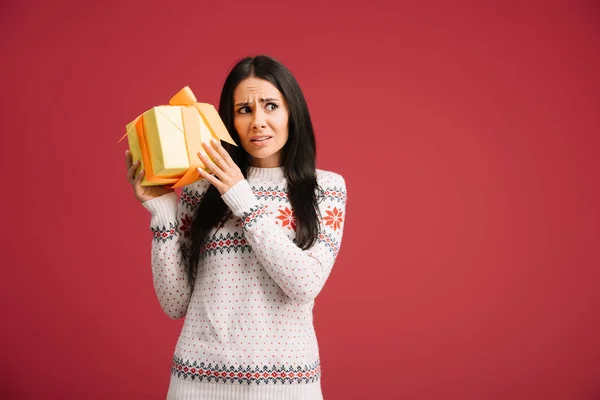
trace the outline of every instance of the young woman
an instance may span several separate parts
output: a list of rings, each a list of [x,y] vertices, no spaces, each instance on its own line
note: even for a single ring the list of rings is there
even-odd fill
[[[346,187],[342,175],[315,168],[316,149],[312,123],[304,97],[295,78],[285,66],[267,56],[242,59],[231,71],[224,84],[219,105],[220,116],[238,146],[222,147],[218,142],[205,143],[204,148],[214,161],[199,154],[211,173],[199,170],[202,179],[183,188],[179,199],[173,190],[162,187],[140,187],[143,171],[134,176],[138,164],[131,164],[131,154],[127,152],[128,176],[136,197],[151,214],[152,246],[152,271],[156,293],[163,311],[173,319],[186,317],[172,362],[168,399],[240,399],[322,400],[319,351],[312,318],[314,301],[326,282],[340,248],[345,217]]]

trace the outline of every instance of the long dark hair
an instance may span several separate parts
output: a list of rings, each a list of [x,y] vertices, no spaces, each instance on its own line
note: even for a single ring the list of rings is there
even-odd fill
[[[276,60],[268,56],[262,55],[254,57],[248,57],[241,60],[233,67],[225,81],[221,94],[219,106],[219,114],[232,137],[239,147],[223,144],[246,178],[250,157],[241,145],[238,134],[234,126],[234,108],[233,95],[236,88],[243,79],[254,77],[265,80],[274,85],[282,94],[289,108],[288,139],[282,151],[283,170],[287,183],[288,196],[296,221],[296,245],[302,249],[307,249],[313,245],[317,237],[319,228],[317,192],[318,188],[316,173],[316,147],[313,127],[305,99],[296,79],[286,67]],[[230,212],[216,187],[210,185],[196,211],[191,227],[192,238],[189,261],[186,267],[191,284],[195,281],[197,265],[204,245],[212,228],[229,217]]]

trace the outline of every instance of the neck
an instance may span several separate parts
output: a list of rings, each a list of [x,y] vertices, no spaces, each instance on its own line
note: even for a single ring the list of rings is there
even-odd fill
[[[282,166],[268,167],[249,166],[247,175],[248,177],[263,178],[281,178],[285,176],[284,172],[284,168]]]
[[[249,165],[253,167],[262,168],[273,168],[282,167],[281,157],[281,153],[277,153],[265,158],[257,158],[250,156],[249,159]]]

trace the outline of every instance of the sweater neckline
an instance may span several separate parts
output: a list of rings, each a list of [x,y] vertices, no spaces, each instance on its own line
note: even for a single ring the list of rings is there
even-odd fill
[[[264,167],[258,167],[250,166],[248,169],[248,177],[259,178],[281,178],[285,176],[283,167],[272,167],[268,168]]]

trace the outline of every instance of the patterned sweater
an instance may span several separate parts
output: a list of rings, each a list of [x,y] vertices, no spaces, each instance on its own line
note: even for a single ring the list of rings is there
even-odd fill
[[[156,294],[164,312],[173,319],[186,317],[173,357],[169,398],[200,398],[200,393],[209,398],[320,399],[320,370],[319,351],[312,318],[313,303],[329,276],[340,248],[345,217],[346,189],[343,177],[333,172],[317,170],[320,229],[317,240],[310,249],[302,250],[295,243],[296,222],[288,198],[283,168],[264,168],[250,167],[247,179],[239,182],[221,197],[234,214],[220,227],[211,231],[201,253],[195,285],[191,287],[185,272],[191,242],[190,227],[196,208],[210,184],[207,180],[200,180],[183,188],[178,201],[176,193],[167,194],[142,203],[151,212],[152,248],[152,272]]]

